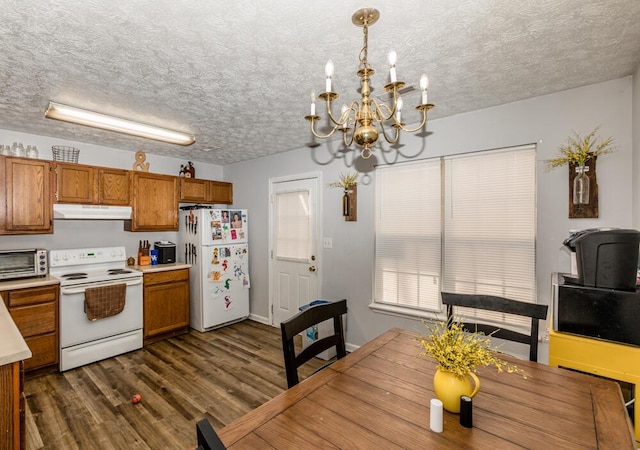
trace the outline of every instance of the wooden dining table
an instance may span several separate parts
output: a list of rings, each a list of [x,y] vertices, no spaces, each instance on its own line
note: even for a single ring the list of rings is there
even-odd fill
[[[399,329],[391,329],[325,369],[310,377],[220,430],[219,435],[229,449],[472,449],[507,449],[520,448],[543,449],[636,449],[636,444],[619,386],[613,381],[502,355],[504,359],[515,364],[526,372],[526,378],[516,374],[499,373],[489,368],[478,369],[481,385],[479,393],[473,398],[473,425],[470,429],[460,425],[459,415],[444,411],[444,431],[437,433],[430,430],[430,400],[435,397],[432,380],[437,364],[431,359],[417,356],[420,352],[415,333]]]

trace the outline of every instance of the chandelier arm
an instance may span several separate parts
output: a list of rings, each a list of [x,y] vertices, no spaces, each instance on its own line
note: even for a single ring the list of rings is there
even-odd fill
[[[390,120],[392,119],[396,111],[396,103],[394,99],[393,109],[389,108],[389,106],[385,103],[380,104],[374,99],[370,99],[370,103],[373,107],[372,109],[376,116],[376,120],[380,122]],[[389,114],[385,116],[383,109]]]
[[[395,144],[398,140],[400,135],[400,131],[401,125],[398,124],[394,118],[394,123],[392,126],[394,129],[394,136],[392,137],[389,136],[383,122],[380,122],[380,126],[382,131],[382,133],[386,141],[391,144]]]
[[[326,139],[330,137],[339,129],[339,125],[335,125],[329,133],[325,135],[319,134],[321,133],[316,132],[314,122],[315,124],[315,120],[311,120],[311,126],[310,126],[312,134],[317,138],[322,139]]]
[[[406,132],[413,133],[421,129],[425,124],[427,120],[427,110],[425,109],[423,110],[422,111],[422,120],[420,124],[420,125],[413,129],[407,128],[404,124],[400,124],[401,129]]]

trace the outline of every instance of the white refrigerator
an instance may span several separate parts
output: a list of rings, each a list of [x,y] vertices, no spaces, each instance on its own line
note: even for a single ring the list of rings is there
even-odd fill
[[[176,250],[178,260],[192,265],[190,272],[190,327],[203,332],[246,319],[249,315],[249,288],[248,217],[247,210],[239,209],[211,209],[204,207],[185,207],[190,209],[180,210],[180,229],[178,243]]]

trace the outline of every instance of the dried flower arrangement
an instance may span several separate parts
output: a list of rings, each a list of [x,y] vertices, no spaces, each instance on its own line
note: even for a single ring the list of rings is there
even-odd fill
[[[435,323],[422,322],[430,333],[417,339],[423,350],[418,356],[429,357],[435,359],[440,369],[454,374],[459,377],[465,377],[471,372],[476,372],[477,367],[488,366],[494,366],[498,372],[517,373],[526,378],[525,372],[516,366],[501,359],[497,355],[497,348],[491,346],[490,337],[479,332],[473,333],[464,332],[464,323],[452,320],[447,322],[442,321]]]
[[[329,184],[329,187],[337,187],[347,189],[357,184],[358,173],[352,173],[354,174],[346,173],[341,174],[338,182],[333,182]]]
[[[600,127],[597,127],[583,139],[578,133],[574,131],[572,136],[568,137],[567,144],[559,147],[560,155],[552,159],[545,160],[546,167],[548,171],[567,164],[573,163],[583,165],[589,160],[600,155],[613,152],[613,138],[609,137],[604,140],[595,135]]]

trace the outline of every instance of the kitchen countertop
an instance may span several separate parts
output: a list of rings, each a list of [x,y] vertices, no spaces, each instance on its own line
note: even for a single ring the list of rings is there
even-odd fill
[[[0,297],[0,365],[4,365],[29,358],[33,355],[14,322],[3,300]]]
[[[36,287],[57,284],[61,283],[59,279],[49,275],[44,276],[46,277],[41,277],[27,278],[3,281],[0,282],[0,291]]]
[[[131,267],[144,273],[149,273],[166,271],[190,268],[192,264],[180,263],[172,263],[168,264],[146,265],[142,266],[136,265]]]

